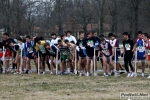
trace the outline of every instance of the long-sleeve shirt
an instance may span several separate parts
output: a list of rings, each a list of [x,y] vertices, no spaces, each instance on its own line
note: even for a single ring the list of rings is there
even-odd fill
[[[66,37],[65,39],[69,40],[69,42],[73,41],[76,45],[77,41],[75,37],[71,35],[70,37]]]

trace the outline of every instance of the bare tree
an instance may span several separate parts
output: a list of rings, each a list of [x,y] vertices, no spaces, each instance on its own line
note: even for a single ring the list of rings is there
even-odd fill
[[[105,8],[106,0],[94,0],[93,3],[94,4],[93,7],[95,8],[92,8],[96,10],[96,13],[98,17],[99,27],[99,35],[104,32],[104,27],[103,26],[104,22],[104,18],[105,14],[104,12]]]
[[[107,0],[108,8],[110,17],[111,21],[110,19],[111,25],[111,32],[116,33],[117,36],[118,30],[118,24],[122,19],[123,21],[123,18],[125,17],[121,16],[120,12],[121,13],[122,10],[123,12],[123,6],[124,2],[121,0],[110,0],[112,1],[108,0]]]
[[[76,21],[80,24],[84,31],[85,32],[87,32],[87,25],[92,22],[92,19],[94,15],[93,13],[93,9],[91,5],[91,2],[86,0],[76,0],[75,4],[74,5],[74,17],[75,21]]]

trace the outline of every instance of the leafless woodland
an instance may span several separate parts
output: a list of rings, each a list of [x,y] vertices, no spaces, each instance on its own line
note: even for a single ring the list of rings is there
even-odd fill
[[[80,31],[82,31],[86,32],[92,30],[96,30],[100,36],[101,33],[102,34],[106,34],[110,32],[111,32],[115,33],[118,37],[121,36],[122,32],[126,31],[130,33],[133,38],[137,36],[136,35],[137,31],[141,31],[149,33],[150,29],[150,0],[0,0],[0,28],[14,36],[21,35],[41,35],[46,37],[50,37],[51,32],[55,32],[59,35],[64,34],[66,30],[71,30],[74,35],[78,35],[76,34]]]

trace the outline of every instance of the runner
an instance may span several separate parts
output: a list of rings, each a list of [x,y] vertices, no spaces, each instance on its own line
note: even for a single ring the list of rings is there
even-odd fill
[[[8,44],[10,47],[12,51],[12,63],[16,66],[17,66],[16,72],[13,74],[19,74],[19,69],[20,65],[19,67],[20,63],[19,52],[19,45],[13,43],[13,41],[9,41]]]
[[[22,67],[21,71],[22,69],[22,72],[24,72],[25,66],[26,64],[24,60],[25,60],[24,55],[24,46],[23,39],[20,37],[17,38],[17,39],[19,47],[19,57],[20,55],[19,60],[19,65],[17,66]],[[22,58],[22,62],[21,61],[21,56]],[[21,53],[22,51],[22,55]],[[22,64],[21,66],[21,62]]]
[[[134,49],[133,46],[134,48],[134,43],[130,38],[128,33],[126,31],[125,33],[124,31],[123,36],[125,40],[123,41],[123,45],[124,51],[123,49],[124,58],[124,62],[125,68],[128,74],[127,77],[134,77],[135,73],[134,75],[134,69],[131,61],[132,61]],[[131,69],[131,73],[129,70],[128,65],[128,63]]]
[[[142,31],[139,31],[138,34],[138,39],[136,39],[134,47],[135,52],[137,48],[137,60],[140,61],[141,61],[142,69],[142,74],[141,74],[144,78],[145,64],[145,52],[144,41]],[[136,72],[135,75],[136,76],[137,76]],[[138,67],[138,62],[137,65]],[[137,70],[136,71],[137,73]]]
[[[36,55],[38,56],[38,51],[40,55],[40,57],[41,65],[40,63],[41,67],[41,74],[45,74],[45,62],[46,54],[46,50],[44,46],[45,45],[45,41],[42,36],[40,39],[39,37],[37,37],[35,38],[36,48],[37,54]],[[36,62],[38,62],[38,57],[36,58]],[[38,70],[37,69],[37,71],[38,71]]]
[[[24,73],[29,74],[31,70],[30,60],[33,59],[34,59],[34,57],[36,53],[35,47],[34,46],[34,42],[30,40],[30,36],[26,36],[26,42],[24,46],[24,55],[26,58],[26,72]]]
[[[55,45],[56,47],[58,44],[58,40],[61,39],[57,37],[56,33],[52,33],[51,35],[52,39],[51,40],[51,44]]]
[[[76,42],[77,42],[75,37],[71,35],[71,31],[67,31],[66,33],[66,37],[65,40],[69,40],[69,42],[76,44]]]
[[[147,57],[148,61],[149,72],[149,76],[146,78],[150,79],[150,40],[148,34],[149,33],[145,33],[144,32],[143,37],[145,43],[144,44],[145,48],[147,51],[144,56],[145,57]]]
[[[46,49],[47,54],[46,52],[47,56],[48,55],[50,59],[49,58],[50,68],[51,66],[50,70],[51,68],[50,74],[53,75],[53,70],[54,64],[52,63],[58,63],[59,65],[60,61],[60,53],[58,48],[54,45],[47,43],[46,42],[44,46]],[[57,53],[57,49],[58,51],[58,61],[54,60],[55,57],[56,59]],[[59,68],[58,67],[59,72],[60,72]],[[60,73],[58,73],[58,74],[59,74]]]
[[[100,47],[100,51],[101,51],[103,55],[102,54],[103,64],[103,76],[107,76],[112,74],[114,70],[114,66],[112,60],[113,55],[113,51],[111,46],[110,43],[105,40],[105,38],[103,38],[99,39],[101,40]],[[110,69],[109,67],[109,72],[107,72],[107,65],[108,63],[110,68],[111,67]]]
[[[3,66],[3,57],[2,59],[3,55],[3,46],[4,46],[2,42],[0,42],[0,73],[4,72],[3,71],[2,64]]]
[[[69,40],[65,40],[66,47],[67,46],[70,50],[70,56],[71,64],[70,62],[71,71],[72,73],[76,71],[75,68],[75,63],[78,63],[76,62],[75,61],[75,53],[76,45],[74,43],[70,43]],[[77,67],[77,69],[78,69],[78,68]]]
[[[103,61],[102,57],[103,55],[101,51],[99,54],[98,52],[98,60],[99,58],[102,66],[103,67]],[[102,33],[100,36],[100,38],[105,38],[106,41],[108,41]],[[104,68],[102,68],[102,69],[103,69]]]
[[[79,60],[79,64],[80,72],[79,76],[82,76],[82,74],[85,74],[86,58],[86,51],[84,45],[83,47],[84,37],[84,32],[79,32],[79,40],[78,38],[76,45],[78,46],[76,48],[78,52]]]
[[[120,63],[119,62],[120,50],[119,46],[119,42],[116,38],[116,37],[113,33],[109,33],[108,37],[110,38],[109,42],[111,45],[114,53],[113,58],[113,60],[116,60],[116,69],[118,76],[119,74],[119,69],[123,70],[122,69],[124,68],[122,68]],[[115,51],[116,48],[116,53]],[[116,54],[116,59],[115,57]]]
[[[63,43],[62,40],[58,40],[58,47],[57,45],[58,49],[59,47],[61,60],[62,61],[62,65],[61,68],[62,66],[61,72],[62,70],[62,74],[60,75],[69,74],[70,72],[70,50],[68,46],[65,46],[67,45]],[[67,66],[67,71],[66,69]]]
[[[10,36],[9,38],[9,35],[6,31],[3,35],[3,36],[5,40],[3,42],[4,45],[6,50],[5,55],[5,61],[6,69],[4,69],[7,73],[9,70],[9,61],[12,55],[12,53],[9,45],[8,44],[9,41],[13,41],[11,42],[15,43],[14,38],[13,40]],[[14,70],[16,66],[13,66],[13,70],[12,71]]]
[[[94,55],[94,50],[96,41],[94,37],[92,37],[92,32],[88,32],[87,34],[87,38],[85,40],[83,44],[84,47],[85,45],[86,51],[86,76],[89,76],[90,74],[90,59],[92,59],[94,63],[94,57],[93,59]],[[94,71],[94,73],[95,73],[95,72]]]
[[[96,56],[95,54],[96,58],[97,58],[99,59],[95,59],[95,69],[94,76],[97,76],[97,61],[99,61],[100,60],[98,56],[100,53],[99,47],[100,41],[99,37],[97,36],[97,32],[95,31],[92,32],[94,38],[95,38],[96,41],[95,46],[96,46],[95,50],[97,50],[95,52]]]

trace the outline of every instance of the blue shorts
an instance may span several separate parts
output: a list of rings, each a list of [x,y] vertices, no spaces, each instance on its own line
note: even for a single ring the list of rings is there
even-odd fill
[[[82,58],[86,57],[86,50],[83,50],[78,52],[78,56]]]
[[[140,60],[145,60],[145,58],[143,57],[145,53],[145,51],[143,52],[137,52],[137,59]]]
[[[107,58],[108,64],[110,61],[110,56],[103,55]]]

